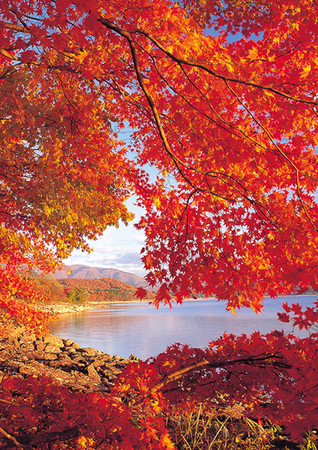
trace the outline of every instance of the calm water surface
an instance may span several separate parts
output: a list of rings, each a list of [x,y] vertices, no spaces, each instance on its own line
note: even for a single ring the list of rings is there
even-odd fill
[[[110,304],[109,308],[62,315],[51,324],[51,332],[63,338],[70,338],[83,347],[92,347],[112,355],[116,354],[128,358],[132,353],[142,359],[154,356],[165,350],[167,346],[177,342],[203,348],[212,340],[221,336],[224,332],[236,334],[249,333],[257,330],[264,334],[274,329],[290,331],[292,327],[277,320],[277,312],[282,311],[281,306],[282,300],[290,302],[299,302],[304,305],[310,305],[318,296],[291,296],[289,297],[282,297],[275,300],[265,299],[265,310],[260,316],[249,310],[239,311],[236,317],[231,313],[225,310],[225,303],[212,299],[200,301],[188,301],[181,305],[174,305],[172,309],[168,307],[161,307],[157,310],[146,303],[124,303]]]

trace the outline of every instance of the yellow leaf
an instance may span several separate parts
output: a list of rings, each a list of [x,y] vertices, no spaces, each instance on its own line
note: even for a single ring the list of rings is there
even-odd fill
[[[275,96],[272,92],[265,90],[263,91],[266,96],[269,97],[275,98]]]
[[[167,434],[163,434],[160,439],[160,443],[162,446],[162,447],[167,449],[167,450],[171,449],[175,449],[175,446],[170,439],[169,435]]]
[[[234,71],[233,65],[230,61],[226,61],[226,66],[229,71],[229,72],[233,73]]]
[[[250,59],[254,59],[253,60],[258,58],[258,51],[257,47],[253,47],[253,48],[249,50],[249,55]]]
[[[88,54],[86,50],[83,51],[76,55],[76,59],[79,64],[82,64],[83,60],[85,59]]]
[[[312,65],[308,64],[304,66],[301,74],[301,78],[305,78],[308,77],[309,73],[311,70],[311,66]]]

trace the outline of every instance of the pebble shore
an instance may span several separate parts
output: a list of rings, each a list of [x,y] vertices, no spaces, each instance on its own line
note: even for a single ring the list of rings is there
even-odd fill
[[[37,304],[35,309],[39,309],[43,311],[48,312],[52,314],[66,314],[79,312],[103,308],[103,309],[109,307],[109,303],[93,302],[89,302],[91,303],[79,304],[80,305],[68,303],[62,304]]]

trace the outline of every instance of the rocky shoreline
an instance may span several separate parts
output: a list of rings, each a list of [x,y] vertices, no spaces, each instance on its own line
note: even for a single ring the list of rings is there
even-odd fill
[[[83,348],[73,340],[60,338],[51,334],[38,338],[21,327],[6,323],[5,332],[0,333],[0,378],[7,375],[13,375],[22,377],[33,376],[43,376],[50,377],[56,384],[65,386],[74,391],[80,391],[84,392],[93,391],[109,392],[114,380],[121,372],[129,361],[139,361],[133,354],[128,360],[117,355],[113,356],[91,348]]]

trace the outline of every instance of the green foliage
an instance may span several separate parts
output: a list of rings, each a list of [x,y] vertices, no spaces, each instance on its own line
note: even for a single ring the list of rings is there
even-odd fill
[[[79,288],[75,288],[75,289],[68,291],[68,298],[71,303],[83,303],[88,300],[89,296],[88,292],[84,289]]]

